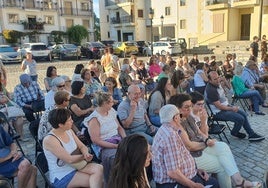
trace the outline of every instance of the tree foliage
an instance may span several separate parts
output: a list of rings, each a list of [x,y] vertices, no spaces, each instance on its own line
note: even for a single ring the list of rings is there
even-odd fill
[[[18,38],[19,40],[23,35],[23,33],[19,31],[13,30],[3,30],[2,34],[3,34],[4,37],[7,42],[13,44],[18,42]]]
[[[97,17],[95,13],[94,14],[94,24],[95,22],[94,26],[95,38],[97,41],[100,40],[101,40],[100,31],[100,21],[98,17]]]
[[[67,32],[61,31],[55,31],[55,30],[51,32],[51,34],[54,38],[54,42],[57,44],[63,42],[63,41],[62,37],[68,34],[65,33]]]
[[[75,44],[80,45],[82,40],[88,36],[88,32],[86,28],[84,26],[78,25],[77,25],[70,27],[67,31],[67,32],[70,42],[74,42]]]

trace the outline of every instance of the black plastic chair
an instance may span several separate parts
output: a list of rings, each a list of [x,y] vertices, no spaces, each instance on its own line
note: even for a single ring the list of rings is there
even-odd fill
[[[38,139],[38,131],[40,119],[35,119],[37,120],[32,121],[29,126],[29,130],[35,141],[35,157],[37,156],[38,152],[42,152],[43,151],[42,144]]]
[[[16,141],[16,143],[23,155],[25,156],[24,152],[20,143],[19,142],[20,135],[16,133],[16,131],[14,127],[12,127],[14,126],[10,124],[8,119],[4,113],[2,112],[0,112],[0,119],[2,119],[3,123],[5,123],[8,127],[8,132],[14,141]]]
[[[45,188],[52,188],[52,185],[46,174],[49,172],[47,160],[45,156],[44,152],[42,152],[38,154],[36,158],[36,165],[42,176],[45,181]]]
[[[222,134],[225,138],[229,145],[230,143],[224,131],[225,131],[225,130],[227,126],[223,124],[221,124],[217,121],[213,120],[213,117],[210,116],[208,122],[208,128],[209,126],[208,134],[211,135],[218,135],[219,139],[222,141],[223,141],[221,135]]]

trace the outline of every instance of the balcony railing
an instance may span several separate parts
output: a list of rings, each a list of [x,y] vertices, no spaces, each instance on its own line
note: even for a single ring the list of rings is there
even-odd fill
[[[105,0],[105,6],[109,6],[118,5],[116,4],[131,2],[132,3],[135,1],[133,0]]]
[[[85,10],[85,9],[68,8],[61,8],[61,15],[70,16],[92,16],[92,9]]]
[[[44,23],[42,22],[38,23],[40,22],[35,22],[37,23],[23,23],[24,26],[24,30],[44,30]]]
[[[111,23],[114,24],[129,23],[133,23],[134,21],[133,17],[131,16],[122,16],[120,19],[119,17],[117,18],[115,17],[111,18]]]
[[[229,0],[207,0],[206,3],[208,5],[212,5],[221,4],[225,3],[223,4],[229,3]]]

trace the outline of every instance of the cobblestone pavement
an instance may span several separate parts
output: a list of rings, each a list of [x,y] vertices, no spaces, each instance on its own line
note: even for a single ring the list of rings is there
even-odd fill
[[[243,177],[250,180],[255,181],[262,181],[263,177],[264,171],[268,169],[267,150],[268,152],[268,137],[263,141],[256,143],[250,143],[247,139],[239,140],[231,136],[229,130],[225,130],[227,136],[230,141],[230,147],[234,155],[236,161]],[[38,80],[43,89],[43,79],[46,73],[46,67],[50,65],[55,65],[58,70],[58,75],[63,74],[67,75],[71,77],[74,67],[79,61],[66,61],[64,62],[60,62],[46,63],[38,64],[38,72],[39,78]],[[259,116],[255,115],[248,117],[251,125],[255,131],[265,136],[267,135],[268,131],[268,122],[267,124],[268,117],[268,109],[260,109],[267,114],[267,115],[263,116]],[[24,128],[25,134],[30,140],[26,142],[21,142],[27,157],[34,163],[34,151],[35,149],[34,144],[34,140],[29,133],[28,128],[29,123],[25,123]],[[8,90],[12,92],[15,85],[18,84],[18,77],[21,73],[18,65],[7,65],[8,75]],[[44,187],[44,183],[42,177],[38,174],[38,187],[40,188]],[[86,60],[80,62],[86,64]]]

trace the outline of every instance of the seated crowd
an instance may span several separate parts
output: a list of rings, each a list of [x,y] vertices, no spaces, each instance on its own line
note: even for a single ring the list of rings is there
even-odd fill
[[[250,109],[254,111],[256,115],[266,115],[260,109],[267,107],[264,83],[268,77],[266,61],[266,56],[259,71],[256,62],[249,60],[243,69],[236,60],[235,54],[228,54],[224,63],[216,61],[215,56],[204,58],[204,62],[200,62],[196,53],[189,62],[187,56],[173,60],[171,56],[154,55],[148,60],[148,64],[132,55],[130,59],[125,58],[121,65],[118,58],[114,55],[112,50],[107,50],[99,62],[91,60],[88,65],[78,64],[75,68],[71,81],[67,75],[57,76],[57,68],[53,66],[47,67],[47,74],[44,83],[46,94],[44,94],[37,82],[31,79],[31,75],[23,73],[20,77],[20,83],[14,88],[14,101],[23,111],[27,120],[38,124],[38,138],[48,162],[50,180],[54,187],[86,187],[99,188],[103,187],[122,188],[150,188],[150,180],[154,180],[157,188],[192,187],[203,187],[207,185],[214,187],[231,188],[233,183],[236,187],[261,187],[260,183],[246,180],[241,176],[230,147],[226,144],[210,137],[208,123],[208,115],[205,105],[209,107],[213,116],[220,120],[233,122],[231,135],[240,139],[245,139],[248,134],[248,141],[255,142],[265,140],[264,136],[260,135],[252,128],[244,111],[228,102],[228,97],[230,93],[250,100]],[[35,187],[36,175],[36,168],[29,163],[21,154],[16,152],[16,148],[11,138],[3,128],[4,124],[0,128],[0,176],[11,177],[17,173],[19,187]],[[11,99],[4,85],[0,83],[0,105],[4,108]],[[23,141],[22,116],[12,117],[16,130]],[[2,168],[12,166],[12,170],[6,171]],[[215,179],[208,174],[216,174]],[[43,116],[37,116],[41,111]],[[21,174],[26,172],[29,176]]]

